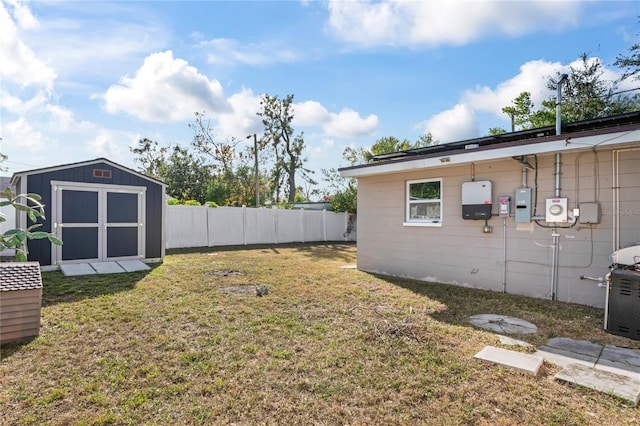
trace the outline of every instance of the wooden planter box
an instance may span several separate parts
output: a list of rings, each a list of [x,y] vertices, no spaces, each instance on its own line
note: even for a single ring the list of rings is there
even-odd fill
[[[39,335],[42,297],[42,283],[39,262],[0,263],[0,343],[6,343],[25,339]]]

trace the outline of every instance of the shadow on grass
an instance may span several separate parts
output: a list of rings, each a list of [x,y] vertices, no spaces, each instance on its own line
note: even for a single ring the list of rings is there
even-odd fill
[[[349,263],[353,263],[354,259],[353,252],[356,246],[356,242],[340,242],[322,242],[300,243],[266,244],[221,246],[177,249],[173,249],[167,250],[167,255],[172,254],[199,254],[211,252],[227,252],[251,250],[262,251],[280,255],[280,250],[285,249],[294,249],[313,259],[340,260]]]
[[[64,303],[74,302],[85,299],[98,297],[104,295],[113,294],[133,289],[137,283],[143,279],[150,271],[144,271],[114,274],[104,274],[81,276],[64,276],[60,271],[42,273],[43,289],[42,306],[44,307]]]
[[[38,336],[33,336],[11,342],[7,343],[0,344],[0,362],[10,357],[15,353],[21,350],[22,347],[27,345],[34,340]]]
[[[461,287],[453,285],[428,282],[370,274],[391,284],[411,291],[416,294],[441,303],[444,307],[430,315],[433,319],[453,325],[476,328],[469,323],[469,316],[480,314],[493,314],[511,316],[531,322],[539,328],[535,335],[527,335],[525,340],[539,340],[543,342],[552,337],[569,337],[575,339],[617,343],[626,346],[640,347],[640,343],[610,335],[603,330],[603,309],[581,305],[491,291]],[[513,337],[521,338],[525,335],[514,335]]]

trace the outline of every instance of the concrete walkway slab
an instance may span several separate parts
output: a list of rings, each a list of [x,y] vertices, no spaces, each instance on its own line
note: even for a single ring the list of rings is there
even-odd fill
[[[558,366],[565,367],[571,364],[578,364],[590,367],[594,367],[598,361],[599,357],[603,350],[603,346],[601,345],[586,341],[580,341],[567,338],[552,338],[546,344],[539,347],[535,353],[536,355],[541,357]]]
[[[638,381],[640,384],[640,353],[636,350],[626,348],[622,348],[610,345],[606,345],[603,350],[599,359],[595,367],[599,369],[627,376]]]
[[[474,356],[474,358],[490,362],[514,369],[532,375],[537,375],[539,370],[543,363],[543,359],[536,356],[491,346],[487,346]]]
[[[99,274],[103,274],[122,273],[126,271],[115,262],[93,262],[95,263],[90,263],[91,267]]]
[[[640,399],[640,381],[626,376],[599,369],[578,364],[569,364],[555,376],[555,379],[561,381],[585,387],[617,396],[628,401],[635,407]]]
[[[493,314],[479,314],[469,317],[469,322],[474,325],[481,328],[500,333],[509,334],[523,334],[534,333],[537,331],[537,327],[528,321],[513,317]]]
[[[60,265],[60,269],[64,276],[75,276],[88,275],[97,274],[96,270],[92,268],[89,264],[85,263],[80,263],[76,264],[68,264]]]
[[[127,272],[131,272],[147,270],[152,269],[148,265],[141,261],[142,260],[124,260],[116,262]]]

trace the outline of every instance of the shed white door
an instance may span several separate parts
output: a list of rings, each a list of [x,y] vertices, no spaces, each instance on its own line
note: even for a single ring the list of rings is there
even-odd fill
[[[66,183],[54,185],[54,225],[56,236],[63,241],[63,246],[55,246],[54,262],[58,263],[94,262],[139,258],[144,257],[144,234],[145,188],[114,187],[110,185],[92,186],[81,184]]]

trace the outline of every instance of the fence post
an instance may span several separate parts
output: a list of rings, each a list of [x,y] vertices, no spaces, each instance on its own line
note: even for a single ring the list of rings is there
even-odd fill
[[[242,207],[243,221],[243,230],[242,228],[243,236],[243,245],[247,245],[247,241],[246,234],[247,222],[246,205],[243,205]]]
[[[300,209],[300,225],[301,237],[303,244],[305,241],[305,236],[304,217],[304,209]]]
[[[326,243],[327,240],[326,218],[326,209],[323,209],[322,212],[322,223],[323,235],[323,239]]]
[[[272,206],[272,212],[274,219],[275,242],[275,244],[279,244],[279,221],[278,216],[279,216],[277,207],[276,206]]]

